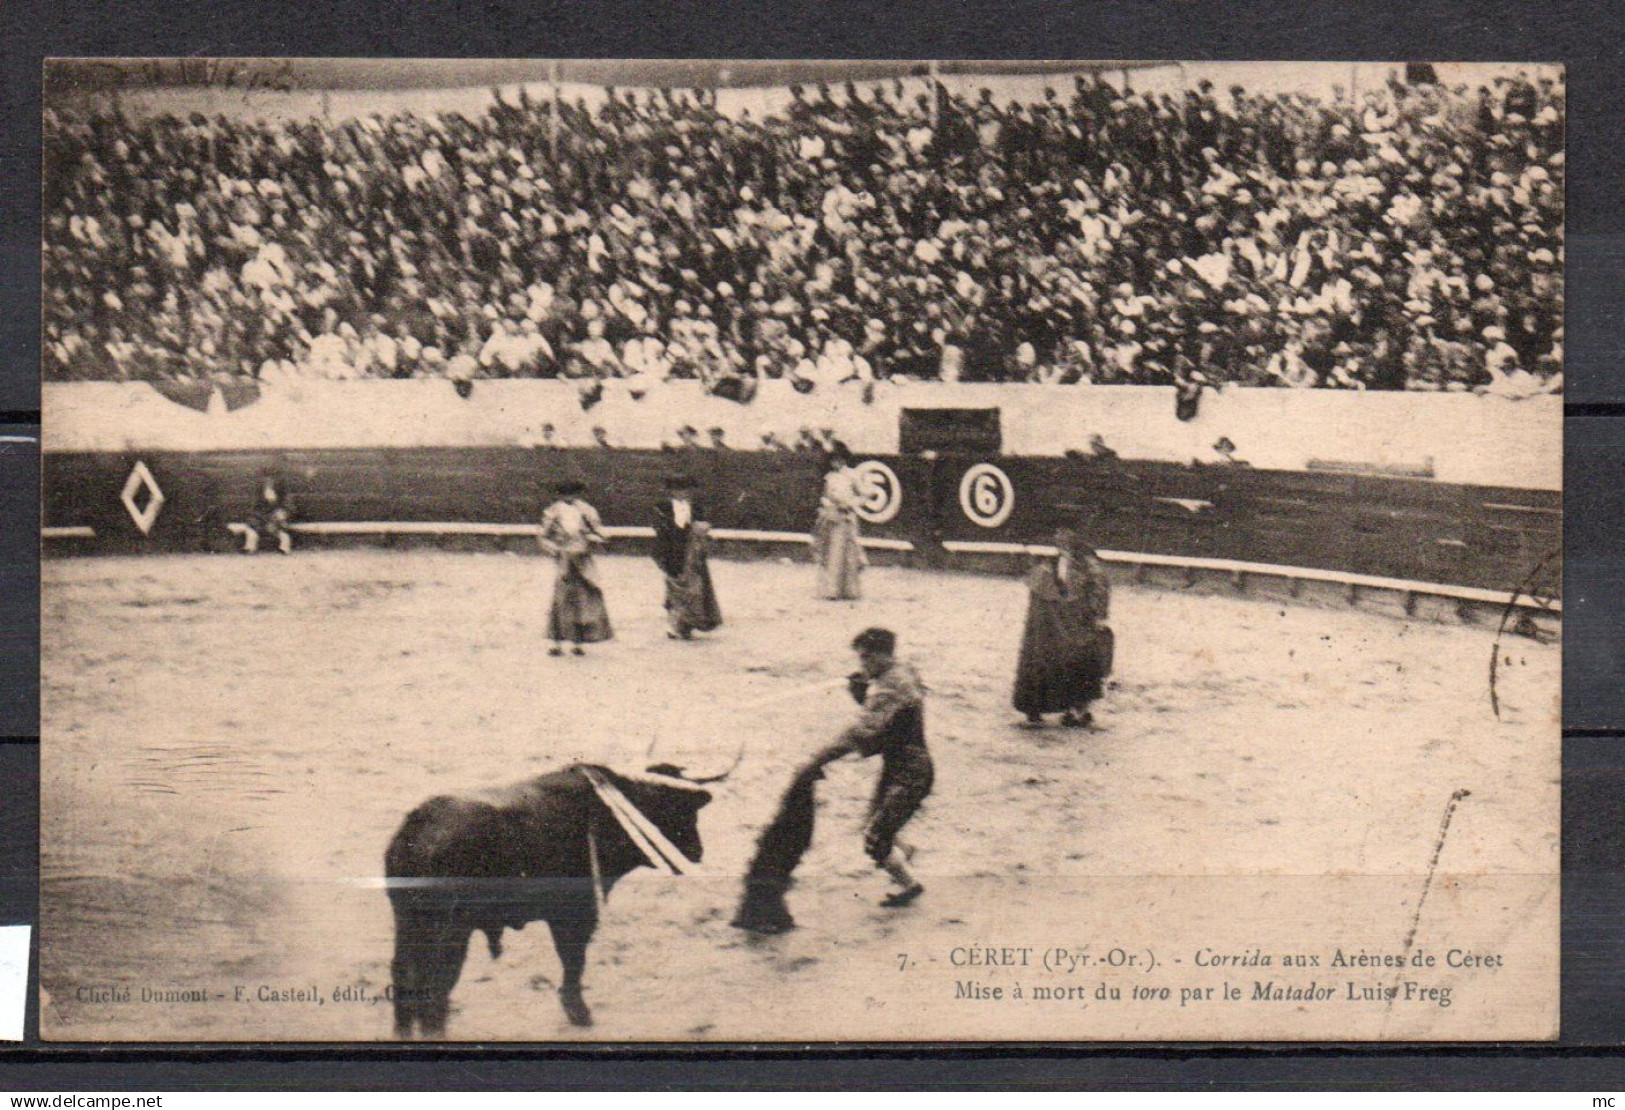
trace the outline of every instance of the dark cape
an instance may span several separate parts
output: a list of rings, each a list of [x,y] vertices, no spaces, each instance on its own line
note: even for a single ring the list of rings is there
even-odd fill
[[[1074,564],[1069,583],[1060,581],[1053,563],[1035,568],[1028,576],[1029,603],[1020,651],[1013,699],[1014,707],[1023,714],[1034,715],[1082,708],[1100,697],[1113,665],[1114,635],[1104,623],[1109,607],[1109,586],[1099,562],[1091,557]]]
[[[691,521],[687,527],[678,527],[672,514],[672,503],[666,500],[657,507],[654,556],[666,577],[665,607],[673,616],[675,623],[681,631],[712,631],[724,623],[708,567],[709,529],[700,516],[699,505],[691,503]]]
[[[809,765],[799,771],[784,794],[776,817],[763,831],[757,840],[757,850],[747,870],[744,895],[731,925],[762,933],[781,933],[796,926],[784,897],[792,884],[792,875],[813,840],[816,784],[823,776],[821,766]]]

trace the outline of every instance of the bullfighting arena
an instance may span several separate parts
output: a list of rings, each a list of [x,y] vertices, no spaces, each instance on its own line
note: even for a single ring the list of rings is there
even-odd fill
[[[407,811],[429,796],[511,782],[583,759],[641,769],[647,754],[701,771],[744,759],[700,817],[705,873],[677,879],[637,870],[613,891],[589,955],[585,986],[597,1025],[572,1029],[557,1004],[558,963],[544,924],[511,934],[496,962],[477,937],[452,1002],[454,1040],[765,1040],[942,1038],[1045,1040],[1212,1037],[1241,1020],[1253,1038],[1468,1036],[1491,1017],[1504,1037],[1551,1036],[1556,1012],[1531,1004],[1555,983],[1558,646],[1503,639],[1497,719],[1487,690],[1495,624],[1413,620],[1388,612],[1271,598],[1212,584],[1183,590],[1119,583],[1111,613],[1118,643],[1115,686],[1096,708],[1097,730],[1020,730],[1008,699],[1026,599],[1020,579],[879,567],[867,572],[863,602],[813,600],[811,566],[785,561],[713,562],[727,625],[691,645],[665,638],[659,573],[646,557],[604,560],[615,638],[579,659],[546,657],[545,614],[553,566],[529,555],[335,549],[283,557],[175,556],[49,560],[44,564],[42,1032],[51,1040],[387,1040],[391,917],[380,879],[384,847]],[[910,829],[927,894],[905,910],[878,908],[886,884],[861,855],[861,819],[877,766],[846,760],[821,785],[816,837],[789,896],[800,930],[758,939],[728,927],[752,845],[794,769],[850,721],[848,640],[873,623],[893,627],[925,677],[938,788]],[[1431,981],[1456,988],[1457,1005],[1316,1006],[1290,1002],[1178,1003],[1181,984],[1282,975],[1204,965],[1197,954],[1333,948],[1439,953]],[[1136,963],[1064,973],[984,964],[967,954],[991,946],[1134,954]],[[1046,1002],[992,1001],[961,983],[987,990],[1043,980],[1084,988]],[[1504,953],[1493,973],[1447,970],[1447,947]],[[1139,984],[1173,987],[1173,1001],[1135,1000]]]

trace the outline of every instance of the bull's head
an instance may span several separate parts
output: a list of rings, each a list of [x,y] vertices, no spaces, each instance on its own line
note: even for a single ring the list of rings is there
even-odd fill
[[[687,776],[678,766],[664,763],[650,766],[642,776],[626,776],[624,788],[630,799],[689,860],[699,862],[704,855],[697,820],[698,812],[712,800],[712,793],[701,784],[718,781],[727,775],[698,779]]]

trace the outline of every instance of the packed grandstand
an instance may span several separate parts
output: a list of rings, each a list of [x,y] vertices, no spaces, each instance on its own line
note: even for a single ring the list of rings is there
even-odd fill
[[[384,112],[347,119],[257,119],[183,112],[133,116],[104,101],[45,114],[44,371],[47,381],[543,377],[619,380],[637,397],[668,379],[698,379],[719,395],[748,401],[758,378],[789,378],[803,392],[894,380],[1165,384],[1178,382],[1357,389],[1481,390],[1513,396],[1562,391],[1564,90],[1555,76],[1505,76],[1477,87],[1398,79],[1336,99],[1198,83],[1178,92],[1126,91],[1091,73],[1020,100],[902,80],[796,87],[769,112],[721,111],[714,90],[615,90],[589,101],[496,91],[482,112]]]

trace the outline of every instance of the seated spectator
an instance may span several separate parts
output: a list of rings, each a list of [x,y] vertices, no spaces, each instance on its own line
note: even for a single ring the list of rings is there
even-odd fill
[[[129,116],[87,103],[46,113],[43,326],[45,379],[452,377],[626,378],[633,397],[680,377],[744,397],[765,377],[817,394],[884,379],[1164,385],[1197,366],[1218,382],[1308,388],[1482,389],[1502,396],[1561,391],[1565,91],[1556,79],[1497,81],[1479,89],[1393,83],[1339,100],[1198,86],[1183,96],[1112,92],[1091,81],[1012,103],[942,88],[911,98],[881,82],[852,96],[796,97],[778,114],[732,114],[706,93],[490,110],[437,117],[408,111],[351,118]]]
[[[479,364],[473,349],[474,340],[470,340],[465,346],[446,363],[445,375],[453,384],[458,395],[466,399],[472,394],[473,382],[479,370]]]
[[[606,337],[606,323],[601,319],[593,319],[588,324],[586,337],[571,346],[572,356],[570,363],[570,376],[580,378],[603,378],[616,376],[621,368],[613,346]]]
[[[623,346],[620,362],[627,375],[625,382],[627,390],[634,399],[642,399],[651,390],[668,379],[671,374],[671,364],[664,346],[654,334],[646,332],[640,336],[627,340]]]
[[[285,493],[279,479],[269,474],[262,476],[253,508],[244,523],[242,552],[255,555],[269,540],[282,555],[292,554],[292,532],[288,528],[293,519],[293,503]]]

